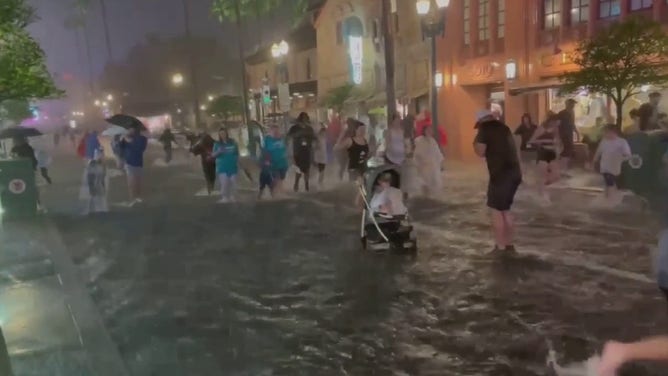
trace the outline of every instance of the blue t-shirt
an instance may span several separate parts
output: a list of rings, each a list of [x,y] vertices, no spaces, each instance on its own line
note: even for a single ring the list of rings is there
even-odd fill
[[[122,140],[121,142],[121,146],[123,153],[123,157],[127,165],[134,167],[143,167],[143,155],[146,149],[147,145],[147,138],[142,135],[137,135],[132,137],[130,141]]]
[[[270,136],[265,136],[264,141],[264,150],[269,156],[271,160],[271,164],[273,169],[288,169],[288,163],[286,150],[286,144],[284,138],[277,138]]]
[[[95,152],[102,149],[101,145],[99,141],[97,133],[95,132],[88,134],[85,141],[85,158],[92,160],[95,156]]]
[[[236,175],[238,172],[238,162],[239,152],[237,144],[233,140],[229,140],[223,143],[219,141],[215,142],[213,148],[213,153],[215,154],[219,153],[215,160],[217,174],[225,174],[229,176]]]

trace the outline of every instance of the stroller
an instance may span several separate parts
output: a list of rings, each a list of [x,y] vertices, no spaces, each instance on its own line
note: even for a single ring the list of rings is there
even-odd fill
[[[388,174],[392,176],[390,186],[400,190],[401,184],[401,176],[396,166],[385,165],[371,168],[364,174],[364,183],[359,186],[359,192],[364,204],[364,208],[362,212],[360,235],[363,250],[381,251],[412,252],[417,252],[417,241],[414,228],[410,223],[408,212],[402,215],[389,215],[372,211],[371,203],[381,176]]]

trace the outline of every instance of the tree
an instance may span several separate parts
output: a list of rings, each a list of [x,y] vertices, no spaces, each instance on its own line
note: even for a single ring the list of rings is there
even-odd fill
[[[566,73],[560,77],[563,83],[562,92],[573,92],[582,87],[595,92],[606,94],[614,103],[616,107],[616,125],[621,128],[624,103],[630,98],[640,92],[640,86],[650,84],[661,85],[668,82],[668,76],[660,65],[668,59],[668,37],[663,31],[660,24],[644,18],[631,17],[621,22],[615,23],[591,38],[580,41],[575,49],[572,60],[581,69],[577,71]]]
[[[5,121],[8,121],[12,124],[19,124],[25,119],[32,117],[32,113],[29,102],[26,100],[7,100],[0,104],[0,124]]]
[[[222,23],[226,21],[231,21],[235,23],[237,30],[238,51],[240,63],[240,69],[242,85],[242,118],[246,124],[250,118],[248,108],[248,98],[247,100],[248,87],[247,78],[245,70],[245,61],[244,56],[245,50],[245,46],[242,33],[244,20],[254,17],[258,17],[279,7],[285,5],[291,6],[293,10],[298,9],[306,10],[309,0],[213,0],[211,11],[214,16]]]
[[[89,0],[76,0],[74,3],[74,8],[75,12],[71,14],[65,19],[64,24],[65,28],[73,31],[77,50],[80,50],[79,35],[79,31],[83,35],[88,78],[88,85],[91,92],[93,92],[93,81],[92,64],[90,42],[87,30],[87,24],[86,19],[88,8]],[[78,56],[82,56],[80,52]]]
[[[56,88],[51,76],[46,68],[44,52],[36,41],[31,37],[25,28],[35,19],[33,9],[22,0],[4,0],[0,6],[0,103],[10,99],[23,100],[52,97],[63,93]]]
[[[208,110],[209,115],[213,115],[221,117],[223,120],[227,121],[230,117],[237,116],[241,115],[242,103],[241,97],[237,96],[224,95],[216,98],[210,103]]]
[[[345,84],[345,85],[333,88],[329,90],[322,100],[322,104],[340,114],[342,111],[346,101],[353,96],[354,89],[354,85],[350,84]]]

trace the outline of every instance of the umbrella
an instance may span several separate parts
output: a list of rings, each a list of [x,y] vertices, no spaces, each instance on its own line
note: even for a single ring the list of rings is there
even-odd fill
[[[34,128],[22,127],[10,127],[0,131],[0,139],[20,138],[24,138],[43,135],[40,131]]]
[[[120,126],[114,125],[113,125],[101,133],[102,136],[113,137],[119,135],[125,135],[128,131],[127,129]]]
[[[109,123],[127,129],[137,127],[141,130],[148,130],[145,126],[140,120],[135,117],[129,115],[121,114],[117,114],[105,120]]]

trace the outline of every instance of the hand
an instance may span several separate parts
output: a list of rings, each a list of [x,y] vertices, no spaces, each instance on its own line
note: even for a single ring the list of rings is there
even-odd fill
[[[603,350],[598,368],[597,376],[614,376],[617,374],[617,370],[627,361],[626,345],[622,343],[613,341],[608,341],[605,345]]]

